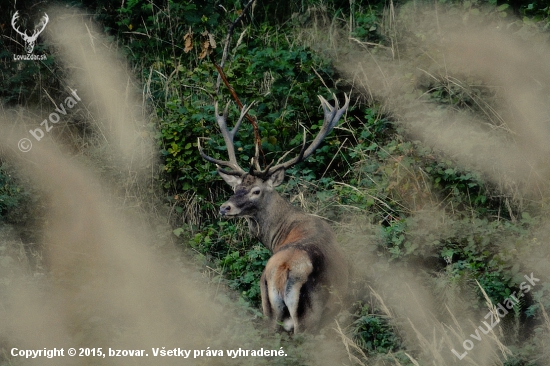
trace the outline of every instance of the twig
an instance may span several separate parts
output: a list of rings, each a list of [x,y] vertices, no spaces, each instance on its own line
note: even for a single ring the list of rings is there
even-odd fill
[[[231,42],[231,38],[234,32],[235,26],[241,21],[249,7],[253,4],[255,0],[250,0],[243,9],[241,13],[233,23],[229,27],[225,42],[221,61],[219,65],[216,63],[212,54],[210,54],[210,58],[219,73],[216,85],[216,94],[218,94],[220,85],[222,80],[232,95],[237,104],[242,111],[243,105],[234,90],[229,83],[223,70],[228,54],[229,46]],[[261,153],[265,164],[265,155],[261,147],[261,140],[257,123],[255,119],[248,114],[246,114],[246,118],[250,121],[254,129],[255,141],[257,147]]]
[[[221,68],[223,68],[228,55],[229,46],[236,24],[239,23],[246,13],[249,7],[253,4],[255,0],[250,0],[243,9],[241,13],[238,17],[229,27],[228,32],[225,43],[220,64]],[[216,88],[216,94],[218,93],[221,80],[221,74],[220,74],[217,81]]]
[[[243,109],[243,105],[237,95],[235,91],[230,84],[221,66],[216,63],[214,58],[212,54],[210,54],[211,61],[218,71],[220,79],[221,78],[233,97],[235,101],[241,110]],[[245,117],[249,120],[253,127],[255,138],[255,143],[258,149],[261,153],[265,164],[266,163],[265,159],[265,155],[261,147],[261,139],[258,125],[256,120],[247,113]]]

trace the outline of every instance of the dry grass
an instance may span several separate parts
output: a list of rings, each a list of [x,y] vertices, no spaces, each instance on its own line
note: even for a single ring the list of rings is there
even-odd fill
[[[499,14],[491,13],[482,21],[476,21],[469,13],[461,17],[455,10],[452,14],[439,5],[425,7],[412,2],[397,10],[391,1],[379,27],[385,33],[385,42],[382,46],[349,38],[348,30],[354,25],[332,22],[316,12],[313,27],[301,30],[298,36],[301,42],[333,57],[337,62],[337,68],[363,96],[383,106],[383,110],[394,118],[410,140],[416,140],[433,149],[437,157],[451,160],[460,168],[482,172],[485,179],[495,187],[493,195],[504,197],[511,217],[527,208],[545,214],[550,193],[548,182],[548,149],[550,110],[548,103],[550,50],[542,40],[548,36],[524,25],[521,33],[532,35],[519,40],[504,28],[515,20],[498,20]],[[380,263],[376,256],[377,227],[368,223],[368,211],[359,215],[349,214],[351,224],[341,228],[342,240],[355,267],[355,283],[368,282],[371,289],[361,288],[354,295],[361,299],[367,293],[374,294],[380,307],[403,339],[412,364],[454,365],[459,361],[450,349],[462,350],[462,344],[477,327],[484,314],[471,312],[471,302],[475,300],[475,285],[470,281],[459,285],[451,283],[445,273],[436,273],[435,280],[441,287],[434,286],[434,277],[423,272],[423,268],[411,262],[406,269],[396,263]],[[389,199],[398,203],[409,218],[419,223],[423,234],[415,241],[421,248],[427,246],[426,236],[445,237],[450,222],[464,213],[445,197],[438,197],[431,192],[423,171],[412,171],[396,158],[392,173]],[[470,365],[500,365],[511,353],[504,340],[512,331],[517,337],[518,327],[510,331],[501,326],[481,339],[461,362]],[[534,272],[546,281],[550,278],[549,264],[550,248],[542,242],[535,252],[524,251],[513,257],[514,262]],[[359,364],[376,365],[378,361],[357,355],[345,331],[338,328],[351,360]],[[519,345],[544,344],[548,332],[531,339],[519,339]],[[545,219],[539,232],[530,233],[535,237],[547,237],[549,222]],[[506,253],[516,237],[497,243]],[[472,103],[463,105],[450,102],[453,94]],[[442,91],[448,100],[428,99],[435,91]],[[381,201],[377,210],[387,204]]]
[[[255,347],[261,341],[258,333],[230,302],[220,304],[215,288],[158,233],[156,228],[167,224],[155,190],[151,191],[157,163],[142,96],[136,93],[132,77],[109,43],[80,16],[53,12],[57,25],[48,26],[50,41],[56,45],[70,73],[65,85],[77,89],[84,102],[72,114],[84,127],[60,126],[53,138],[40,141],[26,156],[16,150],[17,140],[36,124],[38,112],[5,113],[0,120],[1,142],[6,157],[21,167],[21,173],[52,201],[43,230],[43,243],[48,249],[46,261],[53,274],[43,282],[30,279],[25,255],[13,254],[22,260],[1,274],[12,281],[0,308],[0,340],[5,347],[29,348],[70,346],[127,348],[180,347],[189,349]],[[380,102],[408,131],[410,139],[419,139],[455,161],[460,166],[479,169],[517,206],[532,202],[545,208],[547,198],[548,106],[539,92],[549,81],[532,75],[549,75],[547,50],[521,45],[482,27],[472,31],[446,26],[445,14],[422,9],[422,18],[404,18],[391,2],[381,27],[389,39],[385,45],[362,44],[363,50],[348,53],[349,29],[342,32],[333,20],[325,17],[322,8],[312,9],[314,27],[303,32],[301,40],[336,53],[339,68],[367,97]],[[458,362],[450,349],[458,349],[485,314],[465,310],[475,297],[473,285],[451,287],[447,273],[439,273],[440,292],[427,285],[427,274],[415,263],[406,268],[376,257],[377,226],[366,221],[363,213],[352,217],[340,230],[347,251],[355,266],[356,298],[368,293],[404,341],[407,359],[414,365],[454,365]],[[425,231],[444,236],[451,211],[431,192],[423,171],[412,171],[395,158],[390,200],[424,224]],[[345,325],[336,324],[336,329],[295,350],[313,349],[310,362],[316,364],[403,365],[394,355],[368,357],[352,340]],[[502,364],[501,358],[510,352],[501,339],[505,329],[500,328],[482,339],[461,363],[480,366]],[[475,102],[471,109],[450,108],[442,110],[422,99],[427,93],[418,84],[427,77],[450,93],[458,90]],[[520,252],[516,261],[546,279],[550,278],[548,246],[542,242],[537,253]],[[485,100],[473,92],[473,85],[459,76],[481,73],[487,85],[498,90],[497,100]],[[199,225],[197,199],[190,193],[175,198],[185,207],[184,222]],[[151,364],[150,360],[120,359],[104,361],[113,364]],[[90,360],[55,359],[52,364],[89,364]],[[542,222],[536,237],[548,238],[549,222]],[[541,305],[547,331],[540,339],[549,339],[550,319]],[[21,251],[21,243],[10,237],[2,241]],[[265,338],[264,347],[275,344],[277,338]],[[390,210],[388,203],[378,200],[376,206]],[[299,194],[295,197],[306,207],[309,201]],[[427,36],[423,42],[410,36],[415,33]],[[201,358],[200,362],[216,364],[217,360]],[[165,75],[168,89],[173,75]],[[163,360],[167,363],[181,364],[181,360]],[[321,213],[325,207],[308,207]],[[265,74],[266,89],[272,80]]]
[[[32,268],[20,252],[6,258],[21,258],[0,267],[3,283],[0,310],[0,341],[4,349],[15,347],[21,349],[97,347],[120,349],[144,349],[152,356],[151,347],[198,349],[236,349],[243,346],[230,337],[220,338],[224,328],[234,325],[241,334],[257,334],[244,317],[237,315],[237,308],[219,304],[223,295],[172,246],[166,235],[159,236],[159,230],[170,233],[164,210],[153,187],[158,161],[146,110],[129,71],[118,57],[116,51],[83,15],[52,8],[48,12],[51,18],[48,39],[59,51],[58,57],[69,71],[63,85],[76,90],[81,100],[41,141],[35,141],[31,151],[24,154],[17,149],[17,140],[28,135],[28,129],[39,127],[40,113],[5,111],[0,118],[2,156],[17,168],[17,175],[44,195],[47,206],[40,240],[45,252],[44,264],[48,267],[47,276],[33,278]],[[179,357],[159,360],[106,357],[100,364],[181,364]],[[39,358],[40,365],[97,364],[99,359],[66,357],[53,359]],[[2,240],[2,249],[22,247],[11,236]],[[193,217],[196,207],[192,197],[184,197],[190,200],[188,216]],[[217,364],[217,360],[203,357],[194,361],[208,364]],[[84,129],[72,129],[75,120],[85,124]]]
[[[140,95],[132,74],[116,50],[82,13],[66,13],[64,9],[52,8],[47,11],[52,21],[48,28],[48,40],[68,74],[61,82],[68,89],[76,89],[81,100],[41,141],[35,141],[31,152],[23,153],[17,149],[17,140],[28,135],[29,129],[38,127],[44,112],[4,110],[0,117],[0,142],[2,159],[17,167],[17,176],[43,195],[45,209],[43,227],[34,228],[40,234],[38,245],[45,249],[43,263],[47,270],[40,273],[26,262],[16,233],[2,235],[0,249],[9,248],[14,251],[9,257],[21,258],[20,262],[0,263],[1,292],[0,309],[0,348],[6,351],[0,362],[20,362],[9,355],[11,347],[22,349],[84,347],[96,347],[120,349],[146,349],[149,358],[73,358],[39,359],[41,365],[110,364],[209,364],[238,365],[271,363],[302,364],[307,360],[319,365],[338,365],[345,356],[342,345],[334,340],[336,336],[315,338],[304,335],[291,340],[287,335],[268,334],[255,312],[229,299],[237,295],[227,290],[219,280],[210,281],[220,273],[199,268],[174,247],[169,223],[182,220],[191,227],[200,224],[198,210],[200,203],[193,194],[178,195],[173,202],[184,207],[183,215],[175,215],[173,206],[166,209],[155,186],[158,162],[150,115],[144,102],[147,93]],[[189,360],[178,358],[152,359],[152,347],[181,348],[189,350],[274,349],[284,348],[289,358],[276,360],[251,358],[205,357]],[[167,76],[166,88],[176,88]],[[56,101],[45,110],[55,109]],[[34,364],[25,360],[20,364]]]

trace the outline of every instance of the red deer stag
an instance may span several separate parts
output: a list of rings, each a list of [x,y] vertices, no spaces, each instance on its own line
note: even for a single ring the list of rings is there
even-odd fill
[[[215,159],[205,154],[199,142],[198,146],[201,156],[206,160],[216,164],[218,173],[234,190],[234,195],[220,207],[220,215],[228,217],[245,217],[252,232],[272,253],[260,280],[263,313],[271,322],[276,330],[280,324],[286,330],[296,333],[305,331],[314,332],[319,329],[321,323],[338,313],[339,308],[338,303],[346,293],[348,273],[346,262],[337,245],[334,233],[329,224],[320,218],[306,214],[283,199],[274,189],[283,182],[286,169],[304,160],[312,154],[334,127],[348,107],[350,98],[346,95],[345,105],[340,109],[336,96],[334,109],[323,97],[319,96],[324,112],[324,123],[317,136],[307,148],[304,130],[304,142],[300,152],[295,158],[274,166],[269,165],[262,171],[259,166],[259,148],[258,144],[248,174],[237,163],[233,141],[242,121],[250,107],[243,109],[238,121],[232,130],[228,130],[226,122],[229,104],[225,108],[223,115],[219,115],[217,102],[215,106],[216,117],[226,145],[229,161]],[[279,161],[285,158],[288,152]]]

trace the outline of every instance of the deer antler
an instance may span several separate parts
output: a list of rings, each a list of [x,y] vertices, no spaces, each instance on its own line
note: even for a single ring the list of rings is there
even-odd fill
[[[263,170],[260,169],[259,162],[259,154],[260,148],[258,140],[255,143],[255,154],[251,161],[249,174],[262,177],[268,176],[270,172],[274,172],[280,169],[286,169],[306,159],[316,150],[323,140],[333,129],[347,109],[349,105],[350,100],[347,94],[345,94],[345,103],[343,107],[339,109],[339,103],[334,94],[335,106],[333,107],[321,96],[319,96],[324,113],[324,122],[319,132],[310,145],[306,148],[306,134],[304,130],[304,141],[300,153],[294,158],[283,163],[279,164],[279,162],[285,159],[289,152],[286,153],[277,161],[277,165],[271,168],[272,162]],[[243,175],[247,173],[238,165],[235,153],[233,140],[243,120],[254,103],[252,103],[248,106],[243,106],[240,117],[231,131],[229,131],[226,122],[228,114],[229,102],[227,104],[221,116],[218,111],[218,104],[216,101],[215,108],[216,119],[221,131],[228,151],[229,161],[218,160],[205,154],[200,143],[201,139],[198,139],[198,148],[201,156],[206,160],[220,166],[228,167],[232,171],[227,171],[223,170],[224,173],[232,175]]]
[[[18,11],[16,11],[12,18],[11,24],[14,30],[22,36],[25,40],[34,41],[38,36],[45,28],[48,22],[49,22],[49,18],[47,14],[45,13],[41,20],[41,21],[38,25],[38,26],[42,25],[41,29],[39,29],[35,28],[33,33],[31,37],[26,32],[21,32],[16,25],[16,22],[19,17]]]
[[[47,14],[45,12],[43,17],[42,17],[40,22],[37,27],[41,25],[42,25],[41,29],[39,30],[37,30],[36,26],[32,37],[35,40],[38,36],[44,30],[46,26],[49,21],[49,18]]]
[[[16,27],[16,21],[19,17],[18,11],[16,11],[12,18],[11,24],[13,29],[18,33],[25,39],[29,36],[27,34],[20,31],[19,30],[17,25]]]
[[[306,159],[316,150],[323,140],[332,130],[336,125],[341,117],[346,111],[349,105],[350,100],[347,94],[345,94],[345,103],[343,107],[339,109],[339,104],[334,93],[333,97],[335,101],[335,105],[333,108],[322,96],[318,96],[321,102],[324,113],[324,122],[319,132],[311,144],[306,149],[306,134],[304,128],[304,138],[302,147],[299,154],[294,158],[283,163],[279,164],[290,152],[285,153],[277,162],[277,165],[271,168],[272,163],[267,166],[263,171],[259,169],[257,147],[256,150],[256,156],[254,157],[256,170],[252,174],[259,176],[265,176],[269,175],[269,171],[274,172],[280,169],[287,169],[296,164]]]
[[[236,175],[243,175],[247,173],[239,165],[236,158],[233,139],[243,120],[254,103],[254,102],[247,106],[243,106],[239,119],[231,131],[228,130],[227,124],[226,120],[227,120],[230,101],[227,104],[222,115],[219,114],[218,109],[218,104],[216,101],[215,106],[215,111],[216,119],[222,133],[229,157],[229,161],[218,160],[205,154],[200,143],[200,137],[198,140],[198,147],[200,155],[206,160],[220,166],[230,167],[231,171],[223,171],[227,174]]]

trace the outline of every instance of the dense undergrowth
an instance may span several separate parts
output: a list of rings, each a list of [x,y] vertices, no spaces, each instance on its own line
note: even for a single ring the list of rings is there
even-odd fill
[[[358,233],[348,225],[359,222],[369,243],[363,249],[379,261],[375,268],[382,274],[392,273],[390,267],[416,269],[421,280],[443,304],[472,290],[476,295],[465,307],[472,311],[485,308],[485,293],[496,305],[520,287],[525,274],[533,271],[514,262],[518,253],[536,251],[546,239],[535,236],[545,211],[544,204],[519,202],[487,180],[483,172],[461,168],[452,158],[410,137],[405,127],[379,100],[368,98],[333,67],[330,59],[299,42],[299,28],[313,26],[321,9],[332,17],[333,26],[349,27],[350,36],[357,41],[390,48],[394,35],[386,17],[391,3],[324,3],[309,2],[286,7],[270,2],[260,3],[238,23],[232,39],[225,70],[231,84],[244,104],[256,102],[250,113],[258,118],[264,153],[268,162],[300,146],[304,132],[313,137],[322,123],[317,93],[330,100],[333,93],[341,101],[344,92],[351,93],[353,102],[342,123],[309,160],[289,170],[281,193],[296,205],[333,221],[344,243],[357,238]],[[197,137],[208,137],[207,148],[211,156],[225,159],[223,141],[214,122],[214,100],[222,104],[231,99],[209,58],[201,56],[201,46],[210,35],[219,43],[212,57],[219,62],[228,25],[239,16],[243,4],[235,1],[222,7],[217,2],[164,2],[126,1],[121,8],[106,1],[84,1],[75,5],[91,7],[107,32],[117,41],[141,78],[150,108],[156,112],[156,137],[164,168],[157,181],[165,193],[164,204],[173,208],[172,227],[183,248],[192,253],[214,280],[227,283],[256,318],[260,299],[258,281],[270,253],[250,236],[244,222],[218,220],[217,208],[230,193],[215,173],[215,167],[201,158],[197,151]],[[393,319],[380,298],[371,294],[377,279],[363,275],[364,268],[355,268],[359,276],[349,299],[352,305],[343,331],[359,348],[349,352],[367,365],[367,359],[411,366],[423,353],[421,346],[411,347],[399,329],[403,319]],[[550,310],[550,283],[544,283],[515,305],[505,340],[514,351],[501,365],[542,365],[550,359],[547,352],[538,361],[533,352],[542,352],[535,335],[543,332],[545,311]],[[483,115],[479,101],[497,98],[488,86],[431,78],[419,87],[431,103]],[[31,87],[38,74],[47,76],[49,86],[55,86],[55,68],[47,63],[15,71],[12,64],[2,60],[2,98],[5,105],[33,104],[45,97]],[[525,17],[524,22],[547,33],[549,8],[539,1],[488,3],[496,7],[486,10],[484,1],[444,2],[474,17],[493,12],[504,18],[515,13]],[[10,166],[0,168],[0,215],[5,222],[18,224],[13,213],[29,206],[29,193],[9,176]],[[244,167],[254,149],[251,126],[243,125],[235,144]],[[239,112],[232,102],[229,121],[236,121]]]

